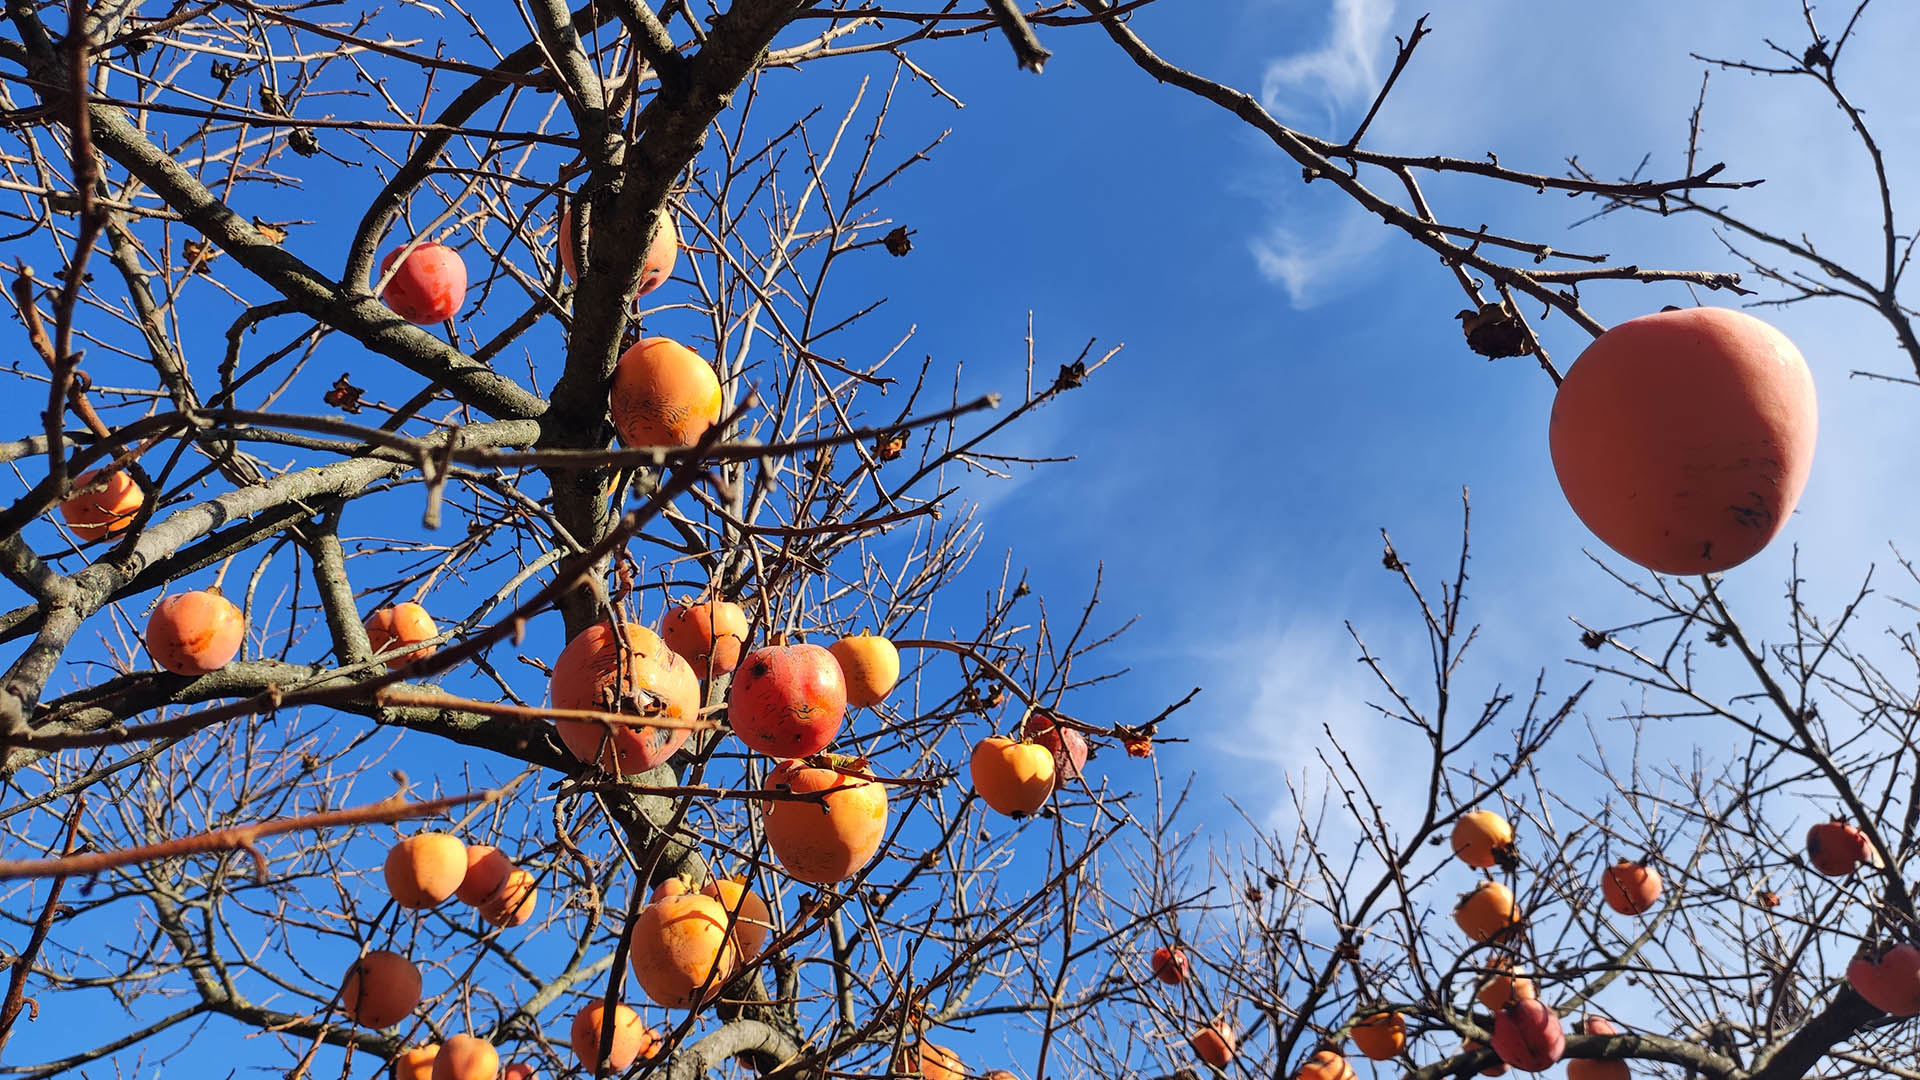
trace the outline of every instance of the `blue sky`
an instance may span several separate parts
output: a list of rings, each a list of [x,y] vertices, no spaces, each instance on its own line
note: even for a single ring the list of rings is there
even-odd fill
[[[916,348],[964,368],[968,389],[1018,391],[1030,309],[1044,377],[1093,337],[1127,347],[1100,375],[1000,443],[1002,451],[1078,456],[1014,481],[970,486],[986,507],[988,565],[1007,547],[1058,611],[1084,596],[1104,561],[1106,618],[1142,617],[1107,659],[1134,672],[1069,704],[1087,720],[1142,721],[1197,684],[1206,688],[1170,732],[1193,741],[1162,751],[1163,774],[1201,773],[1213,793],[1186,824],[1230,844],[1245,834],[1221,799],[1233,796],[1260,822],[1286,825],[1273,774],[1311,772],[1323,722],[1346,734],[1374,768],[1392,767],[1344,619],[1408,681],[1421,682],[1426,648],[1392,578],[1378,568],[1381,526],[1428,588],[1453,564],[1462,485],[1473,488],[1475,549],[1470,612],[1486,628],[1467,685],[1522,684],[1576,649],[1569,613],[1603,624],[1636,610],[1581,552],[1603,553],[1563,504],[1545,453],[1551,385],[1527,360],[1489,363],[1465,350],[1453,315],[1464,303],[1445,268],[1322,185],[1306,186],[1282,154],[1213,106],[1152,82],[1097,33],[1049,32],[1055,56],[1042,77],[1016,72],[1002,40],[968,41],[926,54],[964,111],[926,96],[897,115],[888,144],[900,150],[953,127],[934,159],[893,184],[886,211],[917,230],[911,258],[873,267],[872,286],[891,298],[875,338],[917,324]],[[1452,0],[1431,5],[1433,31],[1368,137],[1376,147],[1473,155],[1493,149],[1506,164],[1555,173],[1569,154],[1602,174],[1626,173],[1650,150],[1652,174],[1676,173],[1702,67],[1687,52],[1754,56],[1765,36],[1798,42],[1797,5],[1784,0],[1578,5]],[[1776,627],[1790,544],[1799,543],[1812,594],[1830,606],[1916,522],[1909,503],[1889,497],[1917,446],[1902,390],[1846,377],[1850,368],[1900,371],[1887,335],[1860,310],[1830,304],[1769,314],[1807,354],[1821,394],[1822,442],[1801,512],[1773,548],[1729,576],[1729,591],[1763,627]],[[1172,0],[1134,16],[1139,32],[1171,61],[1260,93],[1282,117],[1318,134],[1344,134],[1363,110],[1419,8],[1384,0],[1214,0],[1206,18]],[[1768,183],[1728,201],[1759,221],[1809,233],[1838,257],[1870,251],[1878,230],[1859,158],[1835,112],[1807,85],[1714,74],[1702,157]],[[1702,222],[1615,216],[1566,233],[1592,203],[1453,182],[1428,189],[1443,217],[1653,264],[1727,268],[1729,259]],[[1920,144],[1900,78],[1920,8],[1880,6],[1847,66],[1899,174]],[[1689,299],[1679,286],[1593,287],[1587,306],[1608,323]],[[836,80],[884,68],[850,63],[840,75],[772,75],[833,104]],[[1095,761],[1122,786],[1144,787],[1146,771],[1110,749]],[[1549,321],[1549,342],[1563,367],[1578,353],[1583,334]],[[327,359],[303,374],[297,400],[313,400],[338,369]],[[1621,694],[1604,688],[1587,702],[1599,722]],[[14,407],[7,430],[35,428],[37,416]],[[1556,668],[1548,685],[1572,686],[1576,674]],[[13,1045],[30,1056],[32,1028]]]

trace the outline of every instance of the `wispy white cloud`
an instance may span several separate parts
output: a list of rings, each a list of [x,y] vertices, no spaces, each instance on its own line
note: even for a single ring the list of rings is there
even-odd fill
[[[1268,108],[1281,117],[1295,122],[1308,107],[1319,107],[1332,119],[1342,109],[1370,100],[1378,85],[1380,61],[1387,39],[1395,0],[1334,0],[1328,40],[1318,49],[1278,59],[1269,64],[1263,78],[1262,97]]]
[[[1372,257],[1389,235],[1377,219],[1343,205],[1330,214],[1317,206],[1310,216],[1297,212],[1272,223],[1265,234],[1250,240],[1249,247],[1261,275],[1285,288],[1295,309],[1308,309],[1334,296],[1364,273]]]

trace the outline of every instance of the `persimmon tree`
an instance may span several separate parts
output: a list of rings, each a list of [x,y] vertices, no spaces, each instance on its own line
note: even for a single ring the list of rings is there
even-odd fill
[[[989,35],[1037,74],[1054,48],[1119,48],[1150,75],[1234,111],[1302,168],[1440,255],[1468,295],[1467,346],[1559,371],[1520,304],[1529,299],[1596,333],[1577,290],[1605,279],[1738,289],[1733,273],[1647,268],[1451,223],[1425,200],[1419,178],[1446,173],[1651,207],[1742,184],[1710,165],[1666,181],[1605,181],[1458,157],[1376,154],[1363,137],[1426,28],[1414,25],[1367,121],[1343,136],[1283,126],[1247,95],[1159,58],[1136,27],[1150,4],[805,3],[800,0],[378,8],[226,1],[155,11],[76,0],[10,5],[0,49],[6,212],[22,254],[6,271],[26,363],[7,374],[42,416],[0,446],[20,483],[0,514],[0,571],[23,595],[1,616],[7,916],[20,937],[0,1020],[13,1075],[124,1068],[179,1047],[294,1074],[410,1075],[437,1045],[443,1072],[487,1071],[475,1038],[545,1075],[739,1070],[771,1075],[983,1072],[941,1047],[988,1025],[1019,1033],[1024,1073],[1133,1074],[1185,1043],[1190,1009],[1155,996],[1143,950],[1205,912],[1185,852],[1161,847],[1176,799],[1146,807],[1109,768],[1150,750],[1185,699],[1095,719],[1075,709],[1117,627],[1090,598],[1064,617],[1007,561],[990,570],[963,484],[1039,464],[998,449],[995,436],[1093,377],[1119,350],[1024,341],[1025,378],[992,398],[961,395],[953,368],[911,360],[911,318],[890,321],[863,265],[912,255],[914,231],[885,216],[889,182],[926,162],[936,135],[894,149],[895,99],[907,87],[935,92],[945,42]],[[1332,850],[1261,869],[1235,965],[1208,939],[1189,987],[1264,1010],[1264,1034],[1229,1065],[1287,1072],[1346,1004],[1416,1001],[1383,971],[1344,991],[1339,972],[1376,961],[1357,935],[1394,902],[1414,970],[1426,972],[1407,862],[1371,895],[1307,901],[1303,879],[1348,882]],[[1409,835],[1408,858],[1458,810],[1503,802],[1574,707],[1538,699],[1499,773],[1469,785],[1454,774],[1455,735],[1432,720],[1434,808]],[[841,787],[887,814],[864,856],[817,861],[792,845],[848,848]],[[1429,616],[1443,697],[1459,630],[1457,588]],[[747,720],[736,686],[779,682],[792,716]],[[741,669],[681,623],[729,627],[739,607]],[[826,683],[852,676],[857,704],[838,722]],[[888,638],[901,655],[894,680],[859,631]],[[778,736],[805,742],[812,773],[779,761]],[[1329,951],[1310,945],[1327,916],[1354,930]],[[1507,722],[1497,700],[1466,734],[1483,739]],[[1057,753],[989,741],[1027,732]],[[853,641],[829,662],[796,647]],[[1469,1013],[1422,1018],[1470,1034]],[[1686,624],[1722,626],[1695,602]]]

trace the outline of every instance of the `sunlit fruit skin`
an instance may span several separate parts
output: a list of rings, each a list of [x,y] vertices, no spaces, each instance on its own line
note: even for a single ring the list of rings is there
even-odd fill
[[[434,1063],[441,1046],[437,1043],[431,1043],[403,1051],[395,1057],[392,1066],[393,1080],[431,1080],[434,1074]]]
[[[391,648],[431,640],[439,635],[439,629],[425,608],[418,603],[409,601],[375,610],[362,622],[372,651],[377,657]],[[425,659],[437,652],[437,646],[428,646],[388,657],[386,663],[390,670],[396,670],[415,660]]]
[[[1607,869],[1602,876],[1602,892],[1605,903],[1617,913],[1630,916],[1643,915],[1654,908],[1663,890],[1663,881],[1657,870],[1645,863],[1623,859]]]
[[[156,605],[149,619],[145,639],[149,654],[162,668],[176,675],[200,676],[219,670],[237,655],[245,635],[245,625],[241,610],[215,590],[188,592],[165,597]]]
[[[1617,1059],[1583,1058],[1567,1058],[1566,1074],[1569,1080],[1628,1080],[1630,1069],[1626,1061]],[[1608,1036],[1619,1034],[1618,1029],[1609,1021],[1601,1017],[1587,1016],[1576,1025],[1576,1032],[1585,1035]]]
[[[423,243],[413,249],[382,291],[382,299],[395,313],[415,324],[432,325],[451,319],[462,307],[467,286],[467,271],[461,256],[453,249],[437,243]],[[380,273],[384,276],[404,247],[389,252],[382,260]]]
[[[669,648],[684,658],[698,677],[705,679],[730,673],[738,666],[749,630],[747,617],[741,605],[729,601],[710,599],[701,602],[674,606],[662,617],[660,635]]]
[[[462,881],[456,891],[457,898],[468,905],[478,907],[495,898],[515,867],[511,860],[492,845],[471,844],[466,846],[467,868]]]
[[[1490,976],[1480,988],[1477,997],[1481,1004],[1491,1012],[1496,1013],[1517,1001],[1537,998],[1537,989],[1532,979],[1506,970]],[[1510,969],[1513,962],[1503,957],[1488,965]]]
[[[965,1080],[966,1071],[956,1052],[921,1038],[914,1046],[903,1047],[896,1059],[895,1068],[898,1072],[920,1075],[924,1080]]]
[[[432,908],[455,894],[465,877],[467,866],[466,846],[454,836],[436,832],[422,832],[405,838],[391,848],[385,860],[384,873],[387,886],[396,903],[401,907],[416,910]]]
[[[763,785],[768,790],[784,790],[796,793],[829,792],[821,803],[793,800],[768,801],[761,804],[762,822],[769,846],[783,868],[791,877],[813,884],[832,884],[852,878],[874,856],[886,832],[888,809],[885,786],[872,780],[864,759],[850,759],[842,766],[854,775],[796,760],[785,761],[770,772]]]
[[[448,1038],[434,1059],[432,1080],[497,1080],[500,1070],[499,1054],[489,1042],[469,1034],[459,1034]]]
[[[815,644],[766,645],[749,653],[734,672],[728,695],[728,721],[735,734],[751,749],[775,758],[799,758],[819,753],[832,743],[845,718],[848,694],[839,663],[829,651]]]
[[[504,1066],[501,1073],[501,1080],[539,1080],[539,1075],[532,1065],[520,1062],[514,1062]]]
[[[1511,858],[1514,836],[1511,824],[1502,816],[1490,810],[1476,810],[1461,816],[1456,822],[1451,839],[1453,852],[1467,865],[1479,869],[1490,868]]]
[[[57,505],[62,517],[70,530],[80,539],[91,541],[120,533],[130,526],[144,505],[145,497],[137,482],[124,470],[116,471],[102,478],[99,469],[82,474],[73,481],[73,494]]]
[[[1565,376],[1555,397],[1549,432],[1551,456],[1563,491],[1580,520],[1614,551],[1649,569],[1668,574],[1700,574],[1728,570],[1757,554],[1784,526],[1807,482],[1818,432],[1814,379],[1800,353],[1782,333],[1755,317],[1726,308],[1700,307],[1649,314],[1617,325],[1590,344]]]
[[[741,879],[717,879],[710,882],[701,890],[703,894],[715,898],[733,920],[732,935],[742,963],[749,963],[759,956],[772,930],[771,913],[764,901],[747,888]]]
[[[1510,935],[1522,924],[1511,889],[1501,883],[1487,879],[1461,899],[1454,912],[1456,922],[1472,941],[1487,942]]]
[[[648,1049],[650,1043],[657,1047],[658,1035],[644,1024],[639,1014],[625,1004],[617,1004],[614,1009],[613,1031],[608,1059],[609,1075],[618,1075],[643,1056],[652,1056]],[[594,1001],[575,1015],[570,1029],[569,1042],[583,1073],[588,1076],[593,1076],[603,1035],[604,1001]]]
[[[495,894],[477,907],[483,919],[493,926],[503,928],[512,928],[525,924],[533,915],[537,907],[538,891],[534,876],[530,871],[516,867],[510,871]]]
[[[1869,1004],[1896,1017],[1920,1016],[1920,949],[1909,943],[1901,943],[1879,952],[1863,951],[1854,956],[1847,967],[1846,976],[1850,985]]]
[[[1319,1050],[1310,1056],[1302,1065],[1295,1075],[1295,1080],[1353,1080],[1355,1074],[1350,1064],[1344,1056],[1329,1050]]]
[[[679,250],[678,228],[671,214],[662,213],[659,227],[643,261],[639,285],[634,298],[645,296],[669,279],[676,264]],[[563,212],[559,227],[558,245],[560,262],[569,282],[578,281],[577,260],[573,241],[571,207],[570,203]]]
[[[1565,1034],[1559,1016],[1553,1009],[1537,999],[1517,1001],[1495,1014],[1490,1042],[1495,1053],[1508,1064],[1523,1071],[1541,1073],[1561,1059],[1565,1049]]]
[[[1809,829],[1806,842],[1809,863],[1822,875],[1836,877],[1849,875],[1860,865],[1869,861],[1871,846],[1866,834],[1850,824],[1837,820],[1819,823]]]
[[[1397,1056],[1404,1050],[1407,1041],[1405,1018],[1401,1013],[1375,1013],[1352,1026],[1350,1036],[1355,1045],[1369,1060],[1380,1061],[1389,1060]]]
[[[377,1030],[391,1027],[410,1015],[419,1002],[423,986],[422,977],[416,966],[405,956],[386,950],[372,950],[355,960],[349,967],[342,982],[340,1005],[347,1018],[366,1027]]]
[[[738,967],[739,953],[726,931],[727,916],[719,901],[703,894],[683,893],[658,899],[642,909],[633,929],[630,962],[636,980],[652,1002],[667,1008],[692,1008],[717,995]]]
[[[898,650],[889,639],[864,632],[838,640],[828,648],[842,670],[847,704],[857,707],[872,707],[884,700],[899,680],[900,660]]]
[[[721,385],[710,363],[678,342],[662,337],[643,338],[620,355],[614,372],[610,394],[610,413],[621,438],[628,446],[678,448],[693,446],[721,419],[723,400]]]
[[[1055,776],[1053,754],[1045,747],[1033,742],[1017,742],[1002,736],[989,736],[977,744],[971,756],[970,769],[975,789],[996,812],[1015,817],[1031,814],[1045,804],[1053,789]]]
[[[622,660],[611,624],[603,622],[587,628],[571,640],[556,660],[550,684],[550,697],[554,708],[627,712],[627,707],[612,709],[609,698],[620,681],[619,697],[643,701],[658,700],[660,717],[685,721],[697,720],[702,698],[697,676],[684,658],[670,649],[654,632],[633,622],[622,623],[627,646]],[[604,770],[617,776],[647,770],[663,762],[688,740],[690,730],[634,724],[607,725],[590,721],[557,719],[556,730],[569,751],[580,761],[596,760]]]
[[[1022,736],[1048,748],[1054,755],[1057,782],[1077,779],[1083,775],[1089,752],[1087,741],[1078,730],[1058,724],[1050,713],[1036,710],[1022,724]]]
[[[1189,960],[1184,950],[1162,946],[1155,949],[1150,958],[1150,968],[1155,978],[1162,983],[1177,985],[1185,982],[1189,973]]]
[[[1236,1052],[1236,1040],[1231,1030],[1221,1021],[1198,1030],[1190,1036],[1190,1045],[1201,1060],[1217,1069],[1224,1069]]]
[[[1484,1076],[1495,1077],[1506,1074],[1509,1070],[1509,1066],[1496,1058],[1494,1064],[1480,1071],[1480,1075]],[[1463,1041],[1462,1052],[1466,1053],[1490,1049],[1483,1043],[1471,1039]]]

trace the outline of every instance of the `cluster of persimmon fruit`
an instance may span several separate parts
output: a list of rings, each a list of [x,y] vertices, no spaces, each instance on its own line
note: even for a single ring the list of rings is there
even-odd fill
[[[1846,972],[1847,981],[1865,1002],[1895,1017],[1920,1016],[1920,948],[1908,941],[1874,941],[1865,942],[1850,960]],[[1886,864],[1865,832],[1841,818],[1813,824],[1806,837],[1807,862],[1822,876],[1848,877],[1864,865],[1879,869]]]

